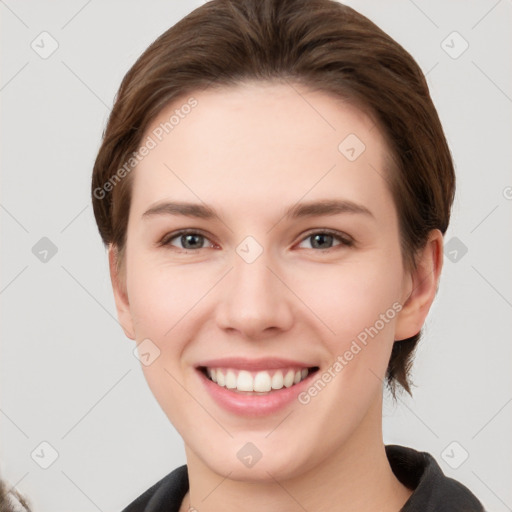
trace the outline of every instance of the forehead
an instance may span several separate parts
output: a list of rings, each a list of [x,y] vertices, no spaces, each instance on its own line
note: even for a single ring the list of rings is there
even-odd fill
[[[382,136],[372,120],[358,108],[327,93],[309,90],[299,84],[250,82],[240,85],[202,91],[183,97],[164,108],[145,132],[142,143],[151,142],[152,148],[136,167],[133,186],[132,208],[139,209],[159,200],[170,198],[197,202],[198,198],[209,203],[228,206],[271,208],[274,204],[293,203],[305,195],[310,200],[335,193],[363,203],[390,200],[384,168],[387,149]]]

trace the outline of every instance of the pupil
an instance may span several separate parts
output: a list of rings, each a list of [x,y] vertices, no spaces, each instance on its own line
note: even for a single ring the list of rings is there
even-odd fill
[[[197,245],[197,240],[201,241],[202,237],[201,235],[188,234],[181,236],[184,248],[195,248]],[[189,244],[190,240],[192,240],[192,244]],[[201,247],[202,243],[199,243],[199,247]],[[194,245],[194,240],[196,241],[196,245]]]
[[[320,243],[320,247],[321,246],[323,242],[324,244],[327,238],[327,241],[332,241],[333,236],[332,235],[324,234],[316,234],[318,235],[313,235],[314,242],[313,245],[314,248],[317,244],[316,243],[319,239]]]

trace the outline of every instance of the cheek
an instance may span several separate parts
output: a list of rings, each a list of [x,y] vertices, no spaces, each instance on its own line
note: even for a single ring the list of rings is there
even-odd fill
[[[130,299],[130,308],[134,324],[137,343],[148,339],[152,342],[148,345],[156,356],[148,365],[143,363],[140,349],[141,368],[148,385],[160,406],[171,422],[180,430],[181,424],[192,421],[189,395],[183,391],[182,355],[187,345],[194,336],[193,326],[191,322],[195,309],[201,306],[199,302],[212,285],[207,279],[203,279],[193,265],[178,267],[164,267],[160,264],[150,262],[150,258],[142,254],[133,256],[129,273],[128,292]],[[142,342],[139,347],[145,347]]]
[[[396,307],[392,306],[400,298],[400,285],[402,277],[401,266],[385,260],[380,261],[361,258],[358,262],[354,261],[341,265],[323,265],[304,274],[302,279],[295,274],[294,280],[296,293],[324,326],[325,340],[330,340],[332,350],[341,350],[348,343],[359,335],[376,324],[380,335],[384,337],[391,333],[396,315]],[[381,319],[385,316],[384,325]]]
[[[381,396],[382,385],[394,340],[394,325],[401,306],[398,302],[402,272],[399,259],[397,264],[379,263],[374,260],[344,267],[315,274],[315,285],[329,291],[308,294],[310,308],[335,332],[322,328],[325,333],[322,339],[329,355],[324,362],[324,367],[301,397],[301,403],[307,406],[310,428],[319,428],[319,436],[326,436],[332,439],[341,439],[355,429],[376,399]]]
[[[214,284],[213,276],[203,276],[197,266],[192,265],[176,266],[171,267],[156,263],[152,264],[149,259],[142,256],[133,258],[129,271],[128,294],[130,298],[130,309],[134,320],[137,338],[142,337],[153,337],[156,343],[163,342],[171,338],[177,339],[174,332],[187,322],[187,315]]]

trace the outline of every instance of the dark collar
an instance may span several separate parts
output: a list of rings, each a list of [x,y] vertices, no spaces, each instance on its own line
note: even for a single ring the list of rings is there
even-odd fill
[[[385,445],[386,453],[391,467],[396,477],[407,487],[414,491],[404,506],[399,512],[485,512],[480,502],[465,486],[453,479],[446,477],[433,457],[428,453],[397,445]],[[189,489],[187,466],[182,465],[171,472],[141,495],[121,512],[178,512],[184,497]]]
[[[385,445],[386,453],[391,467],[395,475],[405,486],[414,491],[400,512],[484,512],[483,506],[473,494],[465,486],[453,479],[445,476],[434,458],[428,452],[420,452],[413,449],[397,445]]]

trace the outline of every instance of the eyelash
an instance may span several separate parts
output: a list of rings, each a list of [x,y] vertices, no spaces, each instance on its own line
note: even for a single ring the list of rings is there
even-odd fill
[[[340,244],[324,249],[318,249],[312,248],[310,249],[319,252],[329,252],[336,249],[336,247],[353,247],[355,244],[353,239],[347,235],[337,231],[329,229],[323,229],[309,232],[301,239],[300,243],[316,235],[328,235],[338,240]],[[171,242],[177,238],[186,235],[199,235],[208,241],[209,239],[203,232],[196,230],[181,230],[164,236],[158,244],[159,247],[172,247],[179,252],[186,253],[196,252],[200,249],[184,249],[177,247],[171,245]],[[203,249],[208,247],[203,247]]]

